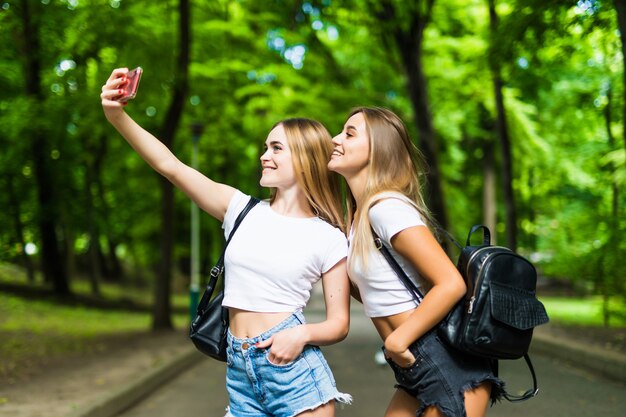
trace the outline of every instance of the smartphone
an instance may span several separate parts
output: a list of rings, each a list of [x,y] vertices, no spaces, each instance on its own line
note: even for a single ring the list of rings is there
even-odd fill
[[[126,102],[130,100],[135,98],[143,70],[140,66],[134,69],[129,71],[126,75],[127,80],[127,84],[125,85],[123,94],[116,101],[122,102]]]

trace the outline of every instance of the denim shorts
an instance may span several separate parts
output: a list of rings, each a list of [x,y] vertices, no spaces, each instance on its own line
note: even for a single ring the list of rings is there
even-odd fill
[[[333,375],[319,347],[306,345],[303,351],[292,363],[277,365],[270,362],[267,357],[271,348],[261,349],[253,345],[284,329],[306,323],[303,314],[298,311],[267,331],[256,337],[246,339],[236,338],[228,331],[227,364],[226,379],[230,405],[227,416],[242,417],[291,417],[308,410],[312,410],[333,400],[348,403],[352,400],[350,395],[341,393],[337,389]]]
[[[409,349],[416,358],[415,363],[407,368],[400,367],[388,357],[387,360],[394,372],[397,383],[396,387],[404,390],[410,395],[416,398],[420,404],[415,416],[420,417],[427,407],[435,406],[447,417],[465,417],[466,413],[464,401],[464,393],[479,386],[484,382],[491,382],[491,397],[492,403],[500,399],[503,393],[504,383],[498,378],[494,374],[489,360],[460,352],[446,345],[440,341],[435,331],[430,331],[412,344]]]

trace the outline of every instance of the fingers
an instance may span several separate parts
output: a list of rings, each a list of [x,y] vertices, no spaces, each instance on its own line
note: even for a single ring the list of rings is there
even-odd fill
[[[115,105],[119,106],[123,106],[127,104],[127,102],[122,102],[116,101],[121,97],[122,97],[124,93],[124,89],[104,89],[104,87],[100,96],[102,100],[103,105],[111,106]]]
[[[273,341],[273,336],[271,337],[258,343],[254,346],[260,349],[264,349],[272,345]]]
[[[277,349],[281,352],[276,352],[275,349],[271,349],[274,343],[274,336],[255,344],[255,347],[259,349],[264,349],[271,348],[267,352],[267,358],[272,364],[279,365],[285,365],[290,363],[294,361],[293,353],[283,352],[283,349]]]
[[[113,70],[107,82],[113,80],[121,78],[125,76],[128,72],[129,71],[128,68],[117,68]]]
[[[416,362],[416,358],[410,350],[405,351],[400,354],[394,354],[386,350],[384,352],[386,357],[390,359],[399,366],[403,368],[407,368],[412,366]]]
[[[272,364],[279,365],[285,365],[291,363],[295,359],[290,356],[278,355],[277,355],[270,349],[267,354],[267,358]]]
[[[118,68],[113,70],[110,76],[106,82],[102,87],[100,96],[103,106],[112,107],[121,107],[127,104],[116,101],[124,95],[124,87],[127,81],[125,76],[128,72],[128,68]]]

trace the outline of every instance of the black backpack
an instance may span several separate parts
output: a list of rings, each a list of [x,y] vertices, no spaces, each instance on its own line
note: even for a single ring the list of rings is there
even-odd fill
[[[537,275],[534,266],[525,258],[504,247],[490,245],[490,231],[485,225],[474,225],[468,235],[466,246],[462,247],[448,234],[449,238],[461,249],[457,267],[467,285],[467,293],[442,321],[437,328],[438,337],[452,347],[474,355],[490,359],[496,375],[498,360],[524,358],[531,372],[534,386],[521,396],[515,396],[505,393],[505,398],[510,401],[521,401],[535,396],[538,392],[536,377],[528,352],[534,327],[549,322],[544,306],[535,296]],[[405,285],[419,303],[423,297],[416,285],[409,279],[379,239],[375,236],[377,246]],[[483,244],[475,247],[470,244],[471,234],[483,228]]]
[[[465,247],[461,251],[457,266],[467,285],[467,294],[440,325],[438,330],[439,336],[451,345],[472,354],[493,359],[517,359],[523,357],[528,351],[531,341],[534,327],[548,322],[548,317],[544,307],[535,295],[537,276],[535,268],[528,260],[504,247],[490,245],[490,233],[488,228],[482,225],[476,225],[471,228]],[[483,228],[483,245],[471,246],[470,242],[471,234]]]

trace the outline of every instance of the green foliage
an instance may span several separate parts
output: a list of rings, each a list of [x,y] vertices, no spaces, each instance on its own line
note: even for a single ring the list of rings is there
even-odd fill
[[[624,277],[618,263],[626,254],[626,216],[623,60],[615,13],[610,2],[557,2],[509,0],[496,1],[501,29],[491,36],[487,0],[436,0],[423,43],[423,58],[452,232],[461,238],[471,225],[482,221],[483,160],[486,144],[495,143],[495,114],[491,63],[498,62],[502,70],[507,121],[513,149],[513,183],[519,218],[520,250],[535,259],[546,276],[570,279],[579,290],[625,298]],[[25,61],[20,2],[5,0],[0,6],[0,116],[0,204],[7,209],[0,212],[0,261],[23,263],[24,242],[40,246],[38,191],[34,170],[33,132],[43,132],[54,179],[55,211],[63,253],[79,277],[87,274],[92,261],[88,253],[98,242],[105,280],[149,281],[159,256],[160,197],[158,178],[105,121],[99,103],[100,88],[114,67],[141,65],[145,71],[137,97],[126,109],[135,119],[157,135],[172,91],[178,18],[175,1],[30,1],[39,28],[42,100],[26,96]],[[264,138],[273,124],[286,117],[303,116],[321,120],[333,134],[339,131],[350,108],[360,105],[381,105],[399,112],[415,138],[417,130],[401,59],[389,36],[389,28],[378,20],[382,1],[352,0],[348,2],[279,0],[266,2],[209,0],[192,2],[192,41],[189,92],[173,151],[186,163],[192,158],[191,123],[202,122],[205,127],[199,141],[199,170],[212,178],[265,197],[258,184],[258,158]],[[176,268],[186,273],[189,254],[189,202],[182,193],[176,193]],[[216,259],[223,233],[217,220],[202,217],[202,250],[205,269]],[[408,3],[394,0],[400,27],[407,26]],[[498,188],[498,238],[504,236],[503,198]],[[125,278],[114,267],[117,259],[129,277]],[[31,257],[38,266],[39,253]]]

